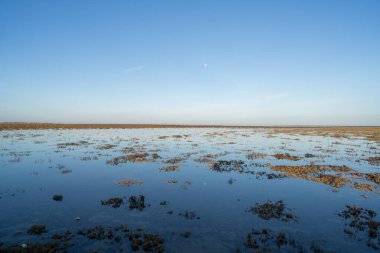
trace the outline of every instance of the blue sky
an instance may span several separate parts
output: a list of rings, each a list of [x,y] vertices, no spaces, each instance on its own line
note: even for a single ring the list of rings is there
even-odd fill
[[[327,125],[380,125],[380,1],[320,0],[213,1],[143,0],[119,1],[78,1],[0,0],[0,121],[22,121],[80,123],[171,123],[194,124],[279,125],[310,124]]]

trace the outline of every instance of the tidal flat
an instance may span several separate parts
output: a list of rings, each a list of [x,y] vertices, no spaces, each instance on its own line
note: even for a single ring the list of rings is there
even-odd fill
[[[309,127],[305,128],[168,126],[152,125],[126,125],[122,128],[115,125],[92,126],[88,125],[56,125],[0,124],[0,252],[217,252],[380,252],[380,128]]]

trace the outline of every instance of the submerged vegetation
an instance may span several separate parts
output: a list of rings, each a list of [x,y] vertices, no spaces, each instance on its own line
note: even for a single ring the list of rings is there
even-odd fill
[[[254,252],[287,252],[324,253],[329,251],[324,250],[317,244],[313,242],[308,245],[304,245],[299,242],[290,234],[286,233],[282,231],[277,233],[269,229],[253,229],[247,234],[246,241],[244,244],[245,248],[254,249]]]
[[[269,201],[265,203],[261,204],[256,203],[255,207],[251,207],[249,211],[253,213],[254,214],[256,214],[261,218],[265,220],[275,219],[287,222],[291,220],[296,221],[297,217],[289,211],[292,211],[288,209],[287,209],[285,204],[281,200],[276,202]]]
[[[27,231],[28,234],[35,235],[40,235],[44,233],[47,233],[47,230],[45,225],[44,225],[36,224],[38,225],[34,225],[30,227]]]
[[[356,238],[360,241],[365,241],[368,247],[378,250],[380,249],[380,221],[374,218],[378,215],[374,210],[365,209],[360,207],[347,205],[345,210],[339,213],[339,217],[340,216],[345,219],[345,227],[344,231],[347,235],[351,237]]]
[[[100,204],[110,206],[114,208],[119,208],[123,203],[124,202],[122,198],[118,197],[114,197],[116,198],[111,198],[106,200],[102,200]]]
[[[376,130],[340,128],[328,133],[324,128],[215,128],[179,129],[98,130],[93,132],[79,131],[21,131],[5,130],[1,133],[0,166],[0,204],[3,210],[2,229],[0,233],[0,252],[176,252],[183,248],[188,252],[329,252],[378,250],[380,227],[377,217],[380,207],[376,204],[380,195],[379,146]],[[302,233],[314,224],[316,233]],[[341,206],[349,203],[342,212]],[[125,226],[125,221],[132,226]]]
[[[116,184],[120,186],[124,186],[131,187],[129,186],[139,185],[143,184],[143,180],[137,180],[129,179],[125,179],[120,181]]]

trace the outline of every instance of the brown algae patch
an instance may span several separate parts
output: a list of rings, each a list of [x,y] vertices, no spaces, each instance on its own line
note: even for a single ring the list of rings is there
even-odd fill
[[[125,179],[120,181],[117,183],[117,185],[122,186],[126,186],[128,187],[136,185],[141,185],[143,184],[143,180],[137,180],[129,179]]]
[[[374,189],[374,187],[372,185],[366,184],[355,183],[354,186],[357,189],[365,191],[373,191]]]
[[[322,174],[317,177],[315,177],[311,180],[315,182],[320,182],[331,186],[335,188],[339,188],[345,185],[349,182],[351,182],[351,180],[338,175],[324,174]]]
[[[127,156],[126,155],[126,160],[132,162],[144,162],[148,161],[147,157],[150,155],[147,153],[135,153]]]
[[[158,169],[161,171],[169,172],[173,171],[177,171],[179,170],[179,166],[177,165],[169,165],[171,166],[167,166],[161,167]]]
[[[284,160],[282,159],[287,160],[296,161],[301,160],[301,158],[297,156],[290,155],[289,153],[283,153],[285,154],[280,153],[279,154],[275,154],[272,156],[279,160]]]
[[[380,185],[380,173],[372,172],[366,173],[356,172],[357,171],[349,173],[352,176],[357,177],[362,180],[366,180],[367,182],[371,182],[377,184],[375,185]]]
[[[369,181],[376,183],[378,185],[380,185],[380,173],[365,173],[365,178]]]
[[[123,163],[131,162],[135,163],[140,162],[144,162],[153,161],[149,159],[148,160],[149,154],[147,153],[135,153],[133,154],[127,155],[111,158],[113,159],[107,160],[107,162],[105,163],[112,165],[117,165]]]
[[[297,217],[291,213],[291,209],[286,208],[286,206],[283,202],[282,200],[275,202],[269,201],[265,203],[262,204],[256,203],[255,207],[251,207],[249,211],[257,215],[261,218],[265,220],[274,219],[287,222],[293,220],[293,221],[297,221]]]
[[[125,153],[131,153],[135,152],[135,148],[133,147],[124,147],[123,149],[122,147],[122,152]]]
[[[96,149],[103,150],[108,150],[112,149],[118,145],[108,144],[104,144],[106,145],[100,145],[96,147]]]
[[[341,173],[347,173],[351,171],[350,167],[345,166],[323,165],[303,165],[297,166],[271,165],[268,167],[272,170],[281,172],[288,176],[292,177],[301,178],[307,180],[316,182],[320,182],[331,186],[337,188],[339,188],[351,181],[351,180],[341,176]],[[326,174],[326,172],[333,172],[337,173],[336,175]]]

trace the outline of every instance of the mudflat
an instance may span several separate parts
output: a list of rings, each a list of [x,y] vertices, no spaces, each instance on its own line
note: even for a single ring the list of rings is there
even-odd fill
[[[379,127],[251,127],[148,125],[94,125],[1,123],[0,139],[0,252],[267,252],[328,252],[377,252],[380,246],[380,156]]]

